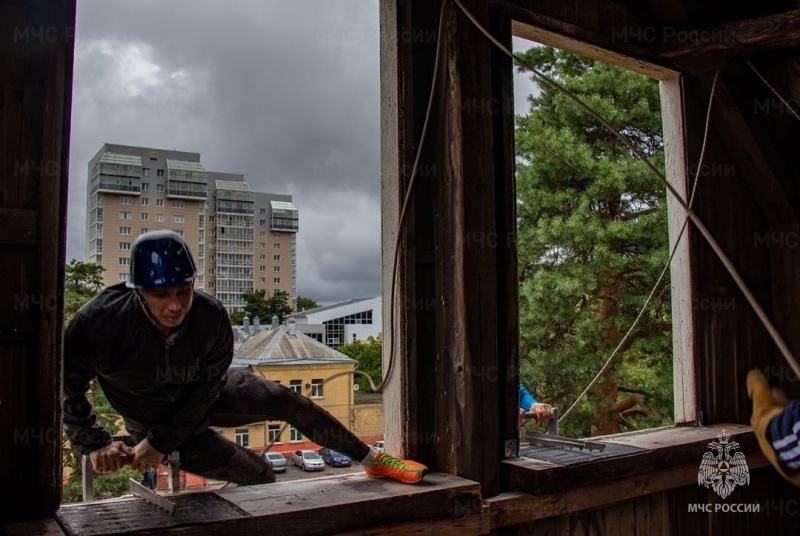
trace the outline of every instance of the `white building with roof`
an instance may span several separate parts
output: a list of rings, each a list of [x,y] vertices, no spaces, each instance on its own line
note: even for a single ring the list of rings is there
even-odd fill
[[[293,314],[286,317],[295,320],[297,330],[333,348],[359,340],[366,340],[370,337],[381,339],[382,333],[382,296],[354,299]]]

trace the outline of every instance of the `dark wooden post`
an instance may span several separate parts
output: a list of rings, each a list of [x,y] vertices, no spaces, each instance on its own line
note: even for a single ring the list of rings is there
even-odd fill
[[[0,469],[0,486],[15,491],[2,503],[2,521],[22,521],[51,517],[61,503],[61,353],[66,231],[67,173],[72,88],[75,0],[55,0],[48,2],[21,2],[14,0],[0,0],[0,177],[0,320],[0,431],[0,449],[4,459]]]
[[[435,469],[479,481],[485,497],[499,493],[499,464],[505,453],[516,454],[516,424],[512,413],[516,410],[517,342],[516,248],[514,214],[512,69],[493,49],[492,45],[452,2],[447,4],[435,102],[408,211],[402,225],[399,219],[425,117],[436,51],[441,2],[394,1],[381,3],[382,151],[385,353],[385,370],[392,353],[392,378],[385,390],[388,447],[419,458]],[[510,21],[499,14],[490,17],[488,0],[471,0],[463,3],[478,19],[510,44]],[[390,303],[396,233],[401,232],[398,274],[394,303]]]

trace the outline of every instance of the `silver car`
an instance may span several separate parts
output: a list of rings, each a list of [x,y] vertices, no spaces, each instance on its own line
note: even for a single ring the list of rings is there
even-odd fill
[[[264,453],[264,458],[267,463],[269,463],[275,473],[285,472],[287,467],[287,461],[284,455],[278,452],[268,451]]]
[[[321,470],[325,470],[325,463],[321,456],[315,450],[296,450],[293,454],[291,459],[292,465],[299,467],[305,471]]]

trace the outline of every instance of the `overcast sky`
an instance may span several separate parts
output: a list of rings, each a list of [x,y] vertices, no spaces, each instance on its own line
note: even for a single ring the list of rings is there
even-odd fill
[[[206,170],[239,173],[258,191],[292,195],[300,214],[297,259],[297,293],[325,304],[381,294],[380,212],[379,33],[377,0],[168,0],[78,0],[70,162],[69,220],[67,259],[84,260],[87,163],[105,142],[198,152]],[[526,109],[525,97],[535,87],[525,76],[515,75],[516,110]],[[528,43],[517,41],[514,48],[527,48]]]

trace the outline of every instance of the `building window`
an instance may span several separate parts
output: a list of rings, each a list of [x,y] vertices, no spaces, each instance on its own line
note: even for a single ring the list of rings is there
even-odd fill
[[[281,443],[280,438],[281,425],[270,424],[268,427],[268,444],[277,444]]]
[[[130,250],[131,248],[131,243],[129,242],[120,242],[119,244],[119,248],[122,250]]]
[[[162,184],[157,184],[156,187],[156,191],[162,193],[164,192],[164,185]]]
[[[131,205],[132,203],[132,198],[127,196],[124,196],[120,197],[120,204],[125,205]]]
[[[150,169],[148,168],[142,168],[143,170],[143,176],[147,177],[148,176],[150,175]]]
[[[281,259],[281,258],[280,254],[276,254],[276,256],[275,254],[273,258],[274,260],[275,261],[280,261]]]
[[[164,220],[164,215],[162,214],[156,214],[156,221],[159,222],[163,222]]]
[[[130,275],[126,273],[122,273],[118,275],[118,281],[121,282],[127,282],[128,280],[128,275]]]
[[[273,282],[276,284],[280,284],[281,280],[279,277],[277,277],[273,279]]]
[[[274,266],[274,267],[273,271],[276,272],[280,272],[280,266]]]
[[[149,183],[143,182],[141,185],[143,193],[149,191]]]
[[[157,169],[157,177],[163,177],[165,174],[165,170],[161,169]]]
[[[181,236],[183,237],[184,235],[184,231],[182,230],[174,230],[174,232],[175,232]]]
[[[260,260],[264,260],[266,259],[266,255],[264,254],[260,254],[259,260],[260,258]]]
[[[246,427],[241,429],[237,428],[234,435],[235,443],[243,447],[249,447],[249,431]]]
[[[266,236],[266,232],[265,231],[261,231],[260,233],[260,237],[264,237]]]
[[[260,220],[260,221],[259,225],[263,227],[264,226],[266,226],[266,220]]]
[[[164,205],[164,200],[162,199],[157,199],[156,202],[156,206],[159,207],[163,207]]]
[[[121,211],[119,214],[119,219],[122,220],[128,220],[132,219],[132,213],[128,211]]]
[[[143,234],[148,232],[150,230],[147,228],[141,228],[140,233]]]
[[[264,284],[266,283],[266,279],[265,277],[261,277],[260,279],[260,283]]]
[[[311,379],[311,398],[320,398],[324,397],[323,390],[323,379]]]
[[[274,243],[274,249],[276,250],[280,250],[280,243]]]
[[[290,380],[289,384],[289,388],[293,391],[298,394],[302,394],[302,380]]]
[[[273,238],[279,239],[281,236],[282,235],[278,232],[273,232],[272,234]]]
[[[149,220],[149,213],[141,213],[141,219],[142,221],[146,221]]]
[[[131,227],[120,227],[119,230],[119,234],[122,235],[131,235]]]
[[[184,201],[182,200],[173,200],[172,204],[173,208],[184,208]]]
[[[290,440],[292,442],[302,442],[303,440],[302,433],[301,435],[300,431],[293,427],[291,427]]]
[[[173,215],[173,223],[184,223],[184,221],[185,219],[183,215]]]
[[[266,209],[264,208],[260,208],[260,214],[266,214]]]
[[[149,204],[149,198],[143,197],[142,197],[140,201],[142,206],[148,206]]]
[[[123,257],[118,259],[119,261],[119,265],[121,265],[125,266],[129,265],[129,258],[125,257]]]
[[[265,249],[265,243],[260,243],[260,247],[261,249]]]

